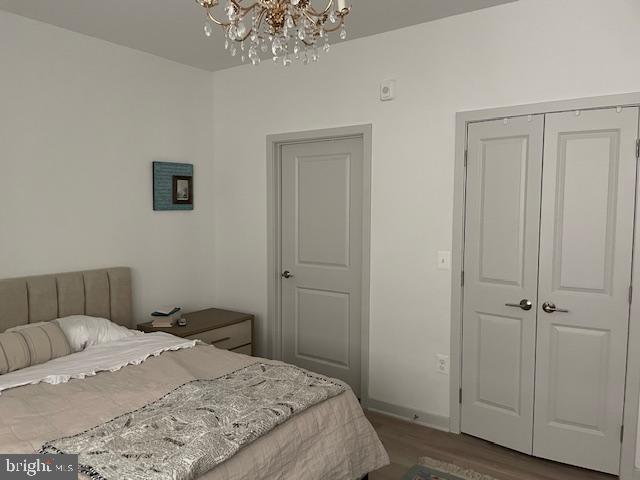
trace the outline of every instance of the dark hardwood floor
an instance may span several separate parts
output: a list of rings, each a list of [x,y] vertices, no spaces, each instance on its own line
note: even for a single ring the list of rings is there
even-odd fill
[[[391,458],[391,465],[369,475],[369,480],[399,480],[410,467],[417,463],[418,457],[427,456],[493,476],[500,480],[614,480],[618,477],[585,470],[527,456],[467,435],[456,435],[428,428],[374,412],[366,411],[367,416],[379,435]]]

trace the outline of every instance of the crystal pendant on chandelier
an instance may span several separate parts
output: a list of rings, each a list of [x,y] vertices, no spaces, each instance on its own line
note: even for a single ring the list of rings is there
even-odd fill
[[[247,28],[244,22],[239,22],[236,29],[236,33],[238,38],[243,38],[246,36],[247,32]]]
[[[273,55],[277,57],[278,56],[282,53],[283,49],[282,42],[279,38],[275,38],[272,43],[272,51]]]
[[[207,21],[204,26],[204,32],[206,37],[210,37],[212,35],[213,31],[213,27],[210,21]]]
[[[237,26],[233,24],[231,24],[228,29],[228,38],[231,40],[237,40]]]
[[[297,58],[305,64],[318,61],[320,50],[327,54],[331,48],[329,35],[337,31],[340,39],[345,40],[347,36],[345,18],[352,9],[346,5],[347,0],[325,0],[325,8],[318,8],[312,3],[321,3],[323,0],[195,0],[206,10],[207,20],[204,27],[204,32],[207,37],[212,37],[214,23],[225,29],[225,48],[234,57],[241,51],[240,59],[243,63],[248,60],[254,65],[259,65],[262,54],[271,53],[275,62],[287,67]],[[224,20],[218,20],[213,11],[219,6],[224,10]],[[219,4],[224,1],[224,8]]]

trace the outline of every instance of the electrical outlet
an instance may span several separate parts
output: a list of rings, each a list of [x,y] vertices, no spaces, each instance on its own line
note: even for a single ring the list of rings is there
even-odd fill
[[[450,370],[449,361],[449,356],[447,355],[441,354],[437,354],[436,357],[437,365],[436,363],[437,372],[444,375],[449,375]]]

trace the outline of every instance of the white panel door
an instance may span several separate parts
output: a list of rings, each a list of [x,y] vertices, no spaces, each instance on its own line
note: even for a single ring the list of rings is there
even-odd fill
[[[620,441],[624,396],[629,306],[628,299],[631,276],[636,168],[635,144],[638,130],[638,108],[626,108],[619,112],[612,109],[550,114],[546,118],[540,247],[539,293],[534,439],[534,455],[584,467],[616,474],[619,469]]]
[[[468,130],[468,162],[467,173],[464,278],[462,398],[462,431],[531,455],[532,449],[539,225],[544,117],[540,116],[512,118],[505,123],[501,120],[470,124]]]
[[[361,358],[361,322],[363,194],[363,142],[361,138],[343,139],[286,145],[282,147],[282,310],[283,360],[310,370],[346,381],[358,396],[360,392]]]

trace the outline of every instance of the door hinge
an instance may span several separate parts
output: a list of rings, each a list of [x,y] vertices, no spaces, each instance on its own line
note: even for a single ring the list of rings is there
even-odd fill
[[[636,159],[640,159],[640,139],[639,137],[636,141]]]
[[[465,279],[465,274],[463,269],[461,272],[461,287],[464,287]]]
[[[459,391],[459,404],[462,404],[462,388],[460,388]]]
[[[624,433],[624,425],[621,425],[620,430],[620,443],[623,443]]]
[[[628,301],[630,305],[632,303],[633,295],[633,287],[631,284],[629,287],[628,296]]]
[[[468,164],[468,149],[465,149],[464,154],[464,167],[466,168]]]

